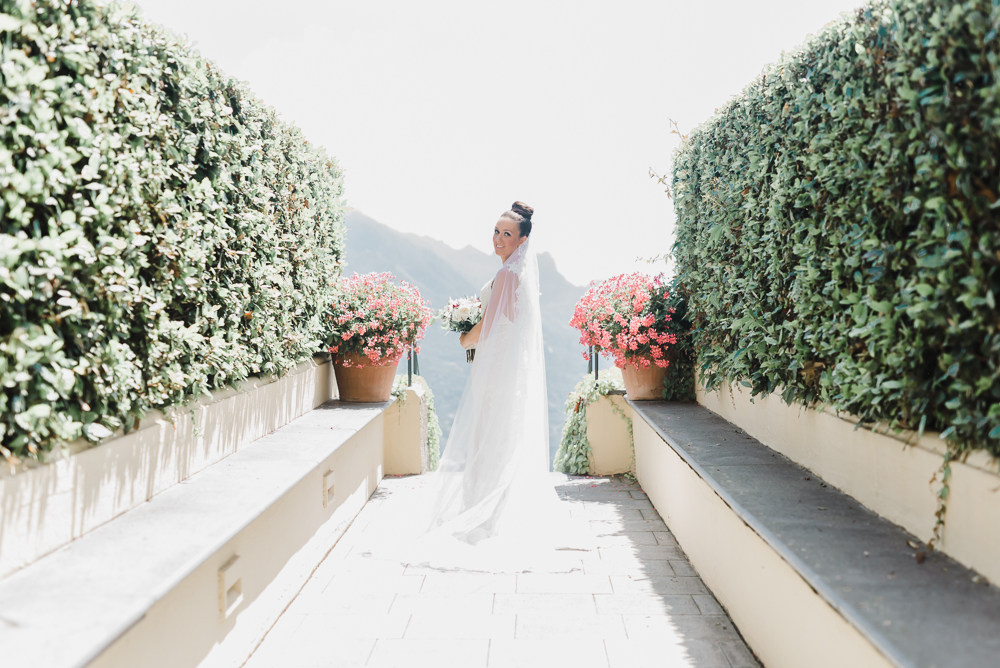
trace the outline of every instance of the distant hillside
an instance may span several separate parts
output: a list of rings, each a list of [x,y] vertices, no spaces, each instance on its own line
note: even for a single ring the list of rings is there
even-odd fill
[[[468,247],[458,250],[432,238],[399,232],[370,218],[356,209],[347,214],[346,273],[391,272],[397,277],[417,286],[434,309],[441,308],[448,299],[475,294],[493,277],[500,266],[499,258]],[[543,319],[543,334],[546,346],[546,371],[548,386],[550,433],[550,462],[558,446],[564,419],[563,407],[568,394],[585,373],[586,367],[577,331],[568,325],[575,305],[586,289],[570,284],[557,270],[553,258],[547,252],[538,256],[541,290],[540,302]],[[448,333],[436,325],[429,328],[419,356],[420,369],[434,393],[441,424],[447,438],[469,371],[456,334]],[[405,360],[400,367],[400,373],[405,373]]]

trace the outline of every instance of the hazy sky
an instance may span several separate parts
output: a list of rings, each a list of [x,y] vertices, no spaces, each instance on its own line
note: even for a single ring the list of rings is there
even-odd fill
[[[534,245],[553,254],[561,272],[577,285],[633,269],[657,271],[663,267],[635,263],[635,258],[664,254],[672,243],[673,205],[647,171],[667,172],[676,138],[669,133],[669,117],[687,132],[750,82],[765,65],[862,0],[573,1],[373,0],[139,0],[148,18],[192,39],[203,54],[251,86],[255,93],[337,158],[346,171],[348,203],[393,228],[438,238],[457,248],[470,244],[488,253],[495,219],[516,199],[536,207]]]

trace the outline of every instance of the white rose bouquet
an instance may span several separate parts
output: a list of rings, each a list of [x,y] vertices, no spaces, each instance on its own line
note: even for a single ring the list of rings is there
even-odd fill
[[[446,330],[461,333],[469,332],[482,318],[482,305],[479,297],[464,297],[456,300],[450,300],[446,306],[437,312],[436,319],[440,319],[442,328]],[[466,350],[467,362],[471,363],[474,358],[475,348]]]

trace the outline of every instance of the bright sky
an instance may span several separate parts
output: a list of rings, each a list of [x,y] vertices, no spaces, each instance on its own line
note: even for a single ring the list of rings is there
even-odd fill
[[[667,122],[672,117],[686,133],[756,77],[763,67],[862,0],[716,0],[710,3],[687,0],[508,0],[492,3],[450,0],[138,0],[148,18],[192,39],[199,50],[229,73],[248,82],[256,94],[336,158],[345,169],[348,203],[391,227],[490,252],[493,224],[515,199],[536,208],[533,244],[554,255],[559,269],[570,281],[580,285],[626,271],[663,269],[635,261],[667,252],[672,242],[672,203],[648,174],[650,167],[664,174],[677,141]]]

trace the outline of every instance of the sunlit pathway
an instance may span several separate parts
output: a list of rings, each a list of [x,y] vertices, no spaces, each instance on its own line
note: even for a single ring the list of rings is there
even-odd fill
[[[572,557],[571,573],[485,574],[420,568],[372,558],[363,549],[365,535],[390,525],[394,508],[402,508],[419,478],[387,479],[246,664],[247,668],[295,668],[361,666],[505,667],[509,666],[634,668],[657,667],[736,668],[758,666],[725,613],[710,594],[637,484],[618,478],[574,478],[553,474],[553,480],[575,518],[584,518],[595,535],[596,548]]]

